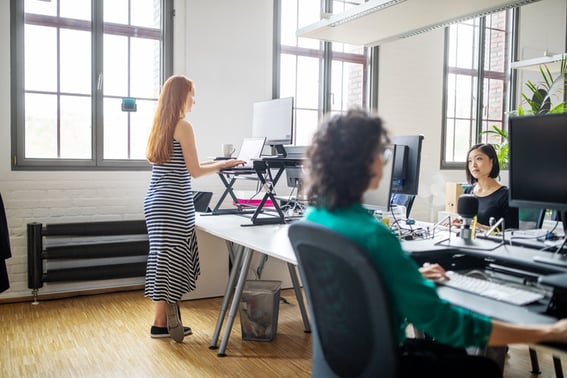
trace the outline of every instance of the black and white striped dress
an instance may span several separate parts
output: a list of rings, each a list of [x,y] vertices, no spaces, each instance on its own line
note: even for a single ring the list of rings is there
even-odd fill
[[[145,295],[155,301],[165,301],[172,303],[180,300],[182,296],[196,288],[196,281],[200,273],[198,250],[195,229],[195,213],[191,183],[191,178],[184,161],[181,146],[178,141],[173,140],[173,154],[171,160],[165,163],[153,166],[151,180],[144,202],[144,213],[148,232],[150,248],[147,264],[145,283]]]

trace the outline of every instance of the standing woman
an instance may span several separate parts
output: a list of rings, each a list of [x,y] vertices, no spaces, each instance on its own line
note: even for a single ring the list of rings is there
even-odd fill
[[[150,334],[153,338],[170,337],[180,343],[185,336],[192,333],[190,328],[182,325],[178,303],[183,295],[195,289],[200,269],[195,227],[195,212],[191,182],[193,176],[195,178],[244,163],[239,160],[234,160],[199,162],[192,125],[184,118],[195,102],[195,89],[192,81],[185,76],[176,75],[169,78],[164,84],[158,102],[146,150],[147,159],[152,163],[152,176],[144,201],[144,212],[149,238],[150,248],[147,264],[145,284],[145,296],[150,297],[155,303],[155,315]]]
[[[505,228],[519,228],[519,219],[518,208],[508,207],[508,199],[509,193],[507,187],[500,184],[496,179],[500,172],[499,164],[496,152],[494,148],[491,144],[476,144],[470,148],[467,154],[466,177],[468,183],[473,185],[464,192],[473,195],[479,200],[479,205],[477,221],[481,228],[487,229],[490,225],[490,218],[494,218],[495,222],[504,217],[504,224]]]

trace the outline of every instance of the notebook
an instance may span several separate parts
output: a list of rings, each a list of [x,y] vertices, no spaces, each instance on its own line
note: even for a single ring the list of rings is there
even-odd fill
[[[253,160],[260,158],[265,143],[266,137],[255,137],[253,138],[244,138],[242,142],[241,148],[238,155],[236,159],[246,161],[245,165],[238,166],[230,168],[223,169],[222,171],[253,171]]]

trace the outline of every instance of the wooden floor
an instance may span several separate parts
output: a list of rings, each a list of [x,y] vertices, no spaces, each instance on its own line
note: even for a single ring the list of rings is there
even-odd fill
[[[220,298],[182,302],[181,311],[184,324],[192,327],[194,334],[185,338],[184,343],[178,344],[168,339],[150,339],[149,330],[153,317],[153,304],[139,291],[94,295],[55,300],[41,301],[37,306],[30,303],[0,304],[0,377],[195,377],[310,377],[311,335],[303,333],[303,324],[292,290],[283,290],[282,295],[290,304],[280,303],[280,307],[277,336],[270,342],[242,341],[239,320],[235,321],[227,351],[227,357],[221,358],[209,347],[221,302]],[[512,346],[506,362],[505,377],[532,377],[526,346]],[[555,377],[550,356],[540,353],[539,358],[543,373],[537,377]]]

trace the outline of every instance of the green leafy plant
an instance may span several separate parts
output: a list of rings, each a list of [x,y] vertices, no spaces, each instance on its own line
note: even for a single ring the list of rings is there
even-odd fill
[[[560,71],[558,75],[554,77],[551,72],[548,66],[544,64],[539,66],[538,68],[543,80],[537,84],[529,80],[524,84],[528,91],[520,93],[524,103],[528,105],[526,109],[521,103],[516,110],[509,112],[510,117],[541,114],[560,113],[567,112],[567,106],[564,100],[555,105],[551,106],[551,97],[559,93],[564,94],[560,89],[564,89],[567,84],[567,58],[564,54],[560,63]],[[508,144],[508,132],[493,124],[492,129],[481,132],[484,134],[499,135],[501,142],[498,144],[493,144],[495,148],[501,168],[507,168],[508,164],[509,145]]]
[[[544,64],[539,66],[539,71],[543,80],[540,83],[536,84],[529,80],[525,84],[530,93],[521,92],[521,96],[525,102],[529,105],[529,109],[525,110],[522,105],[519,105],[517,110],[510,113],[510,116],[517,116],[556,113],[562,113],[567,111],[566,104],[563,100],[555,106],[551,107],[551,97],[559,91],[559,87],[565,87],[567,74],[567,60],[564,55],[560,63],[560,73],[554,78],[548,66]]]
[[[493,144],[495,149],[500,166],[501,170],[507,168],[508,164],[509,147],[508,140],[508,132],[499,128],[495,125],[493,125],[491,130],[484,131],[483,134],[495,134],[501,136],[501,142],[498,144]]]

